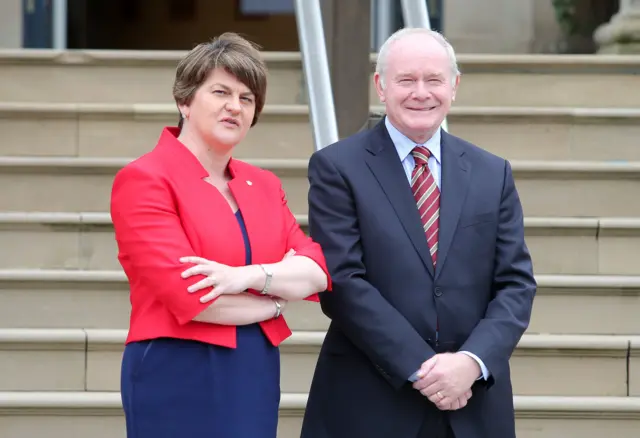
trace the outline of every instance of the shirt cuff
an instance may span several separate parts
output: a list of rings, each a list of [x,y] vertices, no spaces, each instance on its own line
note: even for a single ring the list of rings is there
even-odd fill
[[[408,379],[412,383],[417,381],[418,379],[418,372],[421,370],[418,370],[412,374]]]
[[[460,353],[464,354],[472,358],[477,362],[481,369],[482,375],[476,380],[479,380],[483,378],[484,380],[488,380],[489,374],[489,372],[487,368],[481,359],[480,359],[475,355],[474,354],[467,351],[460,351]]]

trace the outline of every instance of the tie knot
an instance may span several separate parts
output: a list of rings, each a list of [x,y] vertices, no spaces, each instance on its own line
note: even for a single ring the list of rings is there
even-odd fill
[[[416,166],[417,165],[427,165],[429,156],[431,155],[429,149],[425,147],[420,146],[416,146],[411,152],[414,158]]]

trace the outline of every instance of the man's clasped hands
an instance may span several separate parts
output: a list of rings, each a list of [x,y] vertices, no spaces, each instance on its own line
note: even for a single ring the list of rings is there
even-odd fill
[[[434,356],[423,363],[417,375],[418,380],[413,383],[413,387],[435,404],[440,410],[456,410],[465,407],[472,394],[471,387],[481,375],[481,369],[477,362],[471,357],[463,353],[442,353]]]

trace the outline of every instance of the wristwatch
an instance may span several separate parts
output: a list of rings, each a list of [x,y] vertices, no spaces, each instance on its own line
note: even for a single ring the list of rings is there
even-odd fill
[[[282,307],[278,300],[274,297],[272,297],[272,299],[276,306],[276,312],[274,316],[274,319],[276,319],[281,316]]]
[[[265,296],[268,292],[273,275],[272,271],[269,268],[262,264],[259,265],[265,274],[266,275],[265,282],[264,286],[260,293]]]

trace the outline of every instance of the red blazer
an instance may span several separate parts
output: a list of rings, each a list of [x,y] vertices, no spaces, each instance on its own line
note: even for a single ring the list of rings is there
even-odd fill
[[[193,255],[233,266],[245,265],[244,241],[234,213],[222,195],[202,179],[209,175],[191,152],[177,140],[178,128],[164,128],[156,148],[122,168],[114,179],[111,200],[111,214],[119,251],[118,258],[130,283],[131,318],[126,342],[161,337],[189,339],[229,347],[236,347],[236,327],[191,321],[211,303],[200,304],[199,298],[211,289],[191,294],[186,288],[205,277],[199,275],[183,280],[180,274],[190,266],[179,262],[180,257]],[[317,262],[329,277],[321,248],[303,233],[288,207],[280,181],[273,173],[231,158],[229,169],[232,179],[229,186],[243,215],[251,245],[253,263],[276,263],[292,248],[300,255],[306,256]],[[292,333],[283,317],[259,323],[264,333],[273,345],[278,345]],[[319,301],[316,294],[310,300]]]

